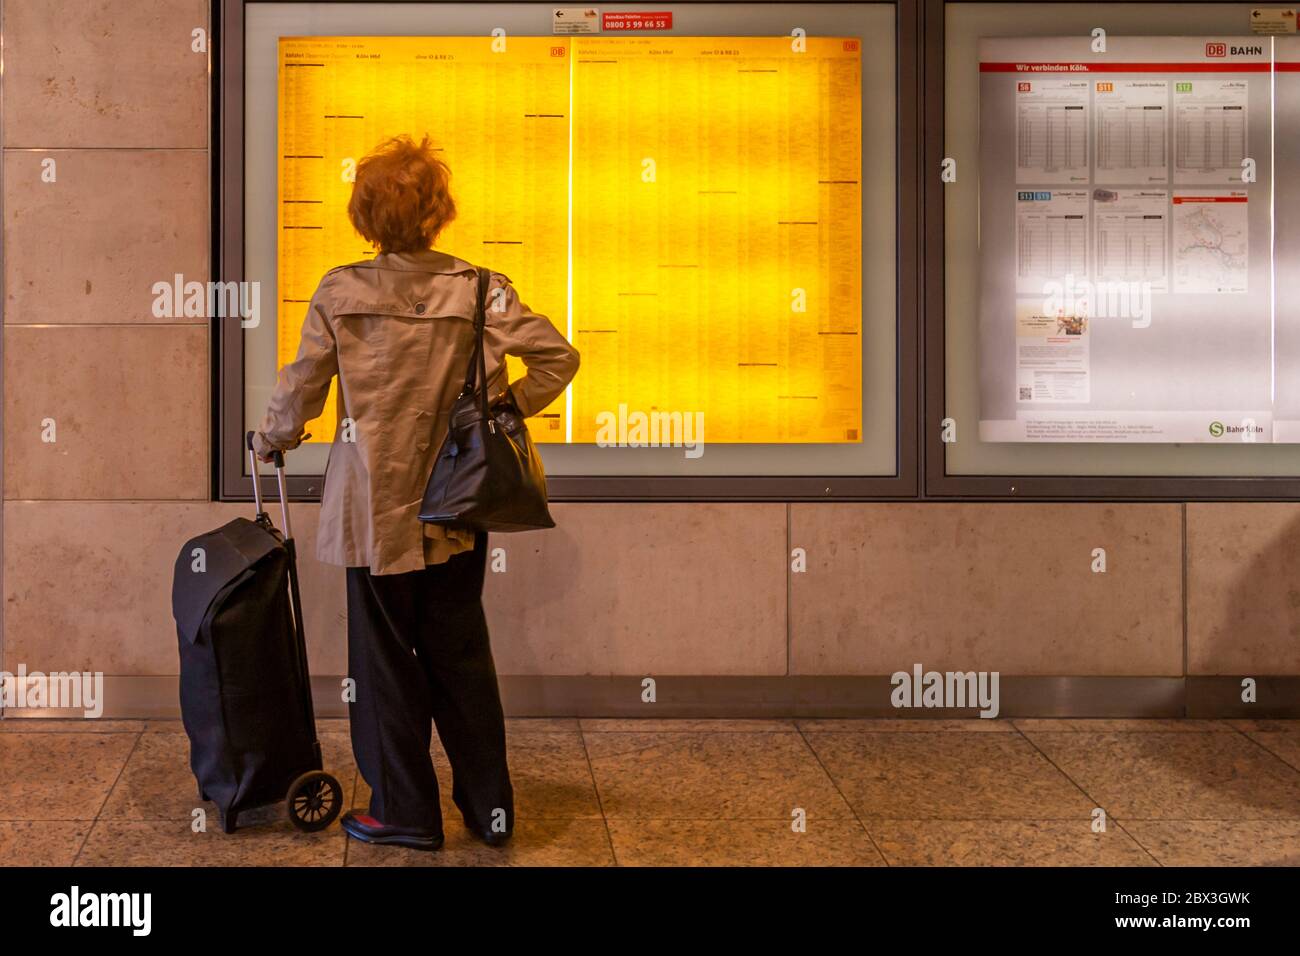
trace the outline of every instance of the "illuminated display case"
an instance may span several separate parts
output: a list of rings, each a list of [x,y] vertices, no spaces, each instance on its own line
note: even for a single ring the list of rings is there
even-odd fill
[[[1295,422],[1300,414],[1300,326],[1287,261],[1296,241],[1297,37],[1256,34],[1251,5],[1214,3],[991,3],[927,0],[923,20],[927,65],[924,86],[926,169],[954,171],[925,179],[926,252],[924,485],[931,496],[1091,498],[1294,498],[1300,459]]]
[[[374,254],[346,221],[350,166],[388,135],[427,135],[450,165],[458,215],[436,247],[507,274],[529,307],[546,316],[581,350],[583,367],[565,395],[530,421],[556,498],[878,498],[916,493],[916,266],[898,253],[915,240],[914,119],[897,112],[898,90],[914,83],[915,7],[890,4],[667,4],[642,21],[639,6],[604,7],[595,33],[575,33],[540,4],[227,3],[221,22],[219,278],[259,283],[268,320],[252,328],[221,325],[221,492],[238,497],[249,489],[238,436],[259,422],[278,367],[293,357],[306,302],[327,269]],[[295,493],[316,496],[336,418],[333,396],[306,443],[288,459]],[[680,446],[636,447],[646,420],[695,425],[703,453]]]

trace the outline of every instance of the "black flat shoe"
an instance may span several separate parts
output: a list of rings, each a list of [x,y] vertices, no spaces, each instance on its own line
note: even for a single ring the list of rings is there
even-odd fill
[[[350,810],[341,815],[340,822],[341,828],[352,838],[369,843],[383,845],[395,845],[423,851],[432,851],[440,849],[444,842],[444,836],[441,832],[419,829],[386,825],[366,814]]]
[[[461,817],[466,829],[476,838],[487,845],[496,847],[505,844],[511,837],[512,831],[501,832],[495,831],[491,827],[485,828],[478,825],[465,810],[461,807]]]
[[[468,827],[469,831],[478,839],[482,842],[490,846],[497,847],[504,845],[511,837],[511,832],[484,831],[473,827]]]

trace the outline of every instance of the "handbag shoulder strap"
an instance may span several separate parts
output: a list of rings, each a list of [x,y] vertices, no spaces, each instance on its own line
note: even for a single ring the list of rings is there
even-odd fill
[[[475,387],[477,377],[484,386],[484,396],[486,400],[486,375],[484,349],[484,332],[486,317],[486,296],[490,280],[490,271],[481,267],[476,267],[477,283],[476,309],[474,318],[475,346],[467,368],[462,394],[469,394]]]

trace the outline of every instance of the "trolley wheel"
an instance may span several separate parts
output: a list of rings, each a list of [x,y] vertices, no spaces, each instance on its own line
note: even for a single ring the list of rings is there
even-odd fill
[[[325,771],[311,771],[298,777],[290,787],[286,802],[291,821],[298,829],[309,832],[318,831],[328,827],[338,816],[342,807],[342,789],[337,779]]]

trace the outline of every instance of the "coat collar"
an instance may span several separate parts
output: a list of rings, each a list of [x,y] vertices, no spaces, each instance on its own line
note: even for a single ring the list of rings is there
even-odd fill
[[[392,253],[378,253],[372,259],[362,260],[349,264],[349,268],[390,269],[404,271],[448,274],[474,272],[475,266],[465,260],[435,249],[414,252]]]

